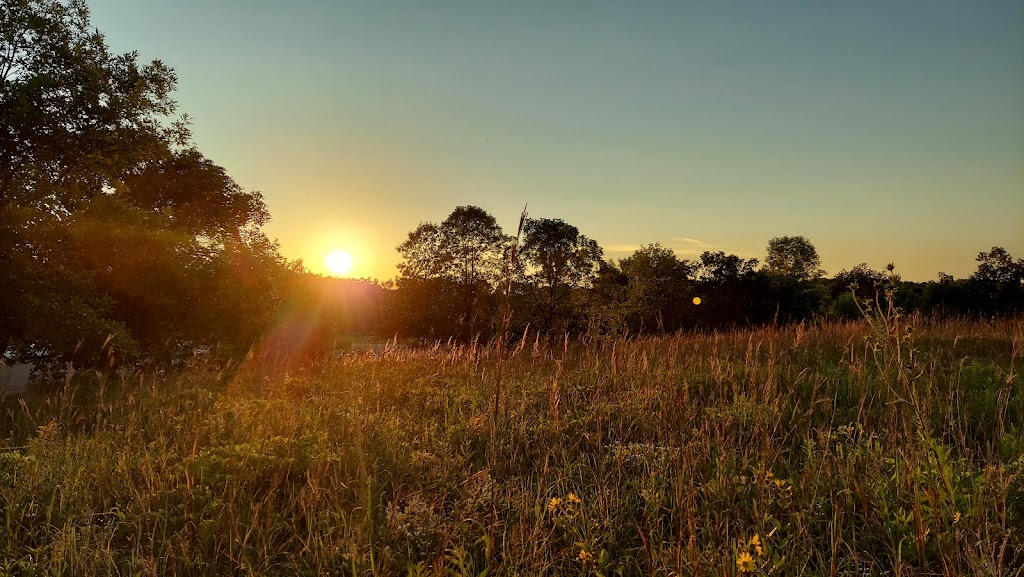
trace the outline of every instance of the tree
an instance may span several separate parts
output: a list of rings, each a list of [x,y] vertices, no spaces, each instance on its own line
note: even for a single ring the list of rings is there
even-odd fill
[[[158,61],[140,65],[136,53],[110,54],[102,34],[91,27],[88,10],[83,0],[11,0],[0,5],[0,262],[5,262],[0,278],[0,338],[23,355],[86,358],[114,346],[122,356],[136,351],[152,356],[159,343],[186,349],[191,344],[236,341],[242,325],[217,322],[230,316],[228,302],[262,303],[274,307],[256,292],[279,277],[285,266],[274,245],[258,229],[270,218],[259,193],[244,190],[190,144],[186,117],[175,118],[176,105],[171,96],[176,84],[175,72]],[[260,267],[245,274],[256,283],[242,282],[239,255],[258,256]],[[250,306],[245,319],[272,319],[274,311],[255,313]],[[257,329],[247,329],[247,340],[258,338]]]
[[[447,312],[434,310],[434,316],[459,316],[451,328],[463,336],[470,338],[479,331],[484,320],[490,316],[488,309],[494,303],[484,302],[502,273],[504,250],[509,241],[492,215],[476,206],[458,206],[440,225],[428,222],[421,223],[397,249],[404,261],[399,264],[399,286],[408,295],[415,298],[410,301],[409,312],[426,311],[428,304],[435,309],[439,303],[436,299],[455,298]],[[427,303],[425,299],[434,299],[432,303]],[[438,323],[433,321],[432,326],[439,327]]]
[[[59,214],[75,210],[77,204],[98,194],[128,167],[164,157],[169,143],[181,143],[188,137],[183,123],[167,125],[161,121],[175,112],[175,103],[170,97],[177,80],[172,70],[158,61],[139,66],[136,54],[111,55],[102,34],[90,27],[88,8],[83,0],[73,0],[66,5],[55,0],[11,0],[0,9],[0,102],[0,204],[33,207]]]
[[[695,295],[689,279],[696,267],[688,261],[678,259],[673,251],[657,243],[642,247],[625,259],[620,260],[619,267],[628,279],[628,289],[627,314],[634,331],[650,330],[673,331],[681,329],[686,310],[685,306]]]
[[[988,253],[980,252],[975,260],[979,263],[977,271],[969,278],[977,297],[979,308],[984,313],[993,315],[1016,312],[1024,310],[1024,259],[1015,260],[1003,247],[993,247]]]
[[[820,312],[825,308],[829,293],[829,288],[826,284],[816,281],[825,275],[820,266],[821,262],[816,250],[809,240],[802,236],[775,237],[769,241],[764,271],[769,275],[771,282],[770,291],[774,293],[775,319],[782,322],[791,322],[805,320]]]
[[[523,229],[524,241],[519,255],[528,268],[526,279],[537,290],[542,329],[550,333],[556,328],[567,329],[571,310],[571,293],[575,288],[589,285],[602,262],[603,252],[598,244],[580,233],[578,229],[560,219],[527,219]]]
[[[601,263],[588,291],[585,305],[585,313],[588,333],[597,335],[604,334],[620,334],[626,327],[626,315],[629,308],[627,302],[629,297],[628,293],[629,277],[619,269],[613,261],[608,260]]]
[[[881,296],[886,275],[882,272],[873,270],[865,263],[860,263],[848,271],[844,269],[837,273],[831,282],[831,297],[833,301],[831,305],[831,316],[848,319],[856,319],[862,316],[856,299],[875,299]]]
[[[699,279],[706,283],[717,286],[739,283],[746,277],[753,273],[758,263],[758,259],[749,259],[745,260],[735,254],[727,255],[722,251],[706,251],[701,254],[696,270]]]
[[[397,265],[401,276],[407,278],[445,278],[467,285],[495,282],[502,271],[502,251],[508,241],[494,217],[479,207],[471,206],[459,206],[439,225],[427,222],[420,224],[397,249],[405,261]]]
[[[821,262],[816,250],[809,240],[802,236],[785,236],[771,239],[768,244],[765,265],[766,270],[772,274],[799,281],[808,281],[822,277],[825,273],[821,268]]]
[[[756,271],[758,259],[745,259],[733,254],[727,254],[722,251],[705,251],[701,255],[696,268],[696,275],[699,282],[698,287],[702,300],[696,313],[696,320],[699,325],[711,327],[727,327],[764,321],[765,311],[760,301],[764,298],[765,288],[760,275]]]
[[[1003,247],[994,247],[987,253],[981,251],[975,259],[979,264],[976,272],[972,275],[972,279],[981,282],[1011,285],[1018,285],[1024,282],[1024,259],[1015,260]]]
[[[240,239],[247,230],[255,230],[269,221],[269,216],[260,193],[244,190],[228,176],[225,170],[208,159],[193,147],[170,151],[158,161],[145,163],[123,174],[113,185],[115,193],[126,198],[134,205],[148,212],[165,215],[168,219],[168,225],[195,237],[200,237],[217,242]]]

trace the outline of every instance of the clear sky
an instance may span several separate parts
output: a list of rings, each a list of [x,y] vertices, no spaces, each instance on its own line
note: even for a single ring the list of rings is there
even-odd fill
[[[696,2],[508,1],[92,0],[93,21],[116,51],[138,50],[143,59],[159,58],[178,71],[180,109],[193,117],[197,146],[243,186],[263,193],[273,218],[266,231],[281,242],[282,253],[321,273],[325,254],[338,247],[354,254],[353,276],[391,278],[398,259],[395,248],[420,221],[440,221],[459,204],[478,204],[510,231],[527,202],[531,216],[562,218],[602,244],[609,258],[622,258],[641,245],[659,241],[689,259],[710,248],[762,259],[770,237],[803,234],[815,244],[829,274],[864,261],[878,269],[893,260],[906,279],[927,280],[942,271],[962,277],[974,271],[976,254],[997,244],[1024,258],[1024,1],[753,1]]]

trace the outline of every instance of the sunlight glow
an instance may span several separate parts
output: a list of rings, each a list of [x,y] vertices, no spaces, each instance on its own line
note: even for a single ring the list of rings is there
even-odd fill
[[[692,300],[693,304],[696,305],[700,305],[702,301],[703,300],[699,297],[694,297]]]
[[[328,270],[333,276],[341,276],[350,272],[354,264],[352,256],[347,252],[343,250],[334,250],[327,255],[325,259],[325,263]]]

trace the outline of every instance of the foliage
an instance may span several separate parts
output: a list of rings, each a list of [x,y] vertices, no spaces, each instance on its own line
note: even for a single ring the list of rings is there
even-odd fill
[[[572,297],[574,289],[590,286],[603,258],[603,251],[595,241],[581,234],[577,228],[560,219],[531,219],[525,221],[520,257],[527,267],[526,280],[533,288],[540,315],[540,325],[546,332],[562,332],[567,329],[574,314]]]
[[[445,311],[441,316],[417,314],[428,299],[413,298],[406,312],[406,324],[443,328],[470,338],[486,327],[494,312],[494,302],[489,298],[501,275],[504,251],[509,241],[492,215],[476,206],[459,206],[439,225],[432,223],[421,223],[397,249],[403,259],[399,266],[398,287],[408,288],[406,295],[414,296],[426,290],[432,293],[432,297],[439,299]]]
[[[225,352],[244,353],[276,312],[287,270],[275,247],[258,229],[270,218],[259,193],[246,191],[190,144],[186,117],[175,118],[175,73],[159,61],[141,65],[135,53],[111,54],[101,33],[92,28],[84,1],[15,0],[0,7],[0,209],[0,325],[6,350],[35,361],[55,360],[111,364],[139,355],[166,361],[199,346],[223,345]]]
[[[765,263],[765,268],[768,272],[798,281],[809,281],[823,276],[824,272],[821,268],[821,262],[816,250],[809,240],[802,236],[786,236],[773,238],[769,241]]]
[[[981,252],[976,259],[979,263],[977,271],[970,278],[981,301],[980,306],[988,314],[1003,312],[1024,312],[1024,259],[1014,259],[1003,247],[994,247],[987,253]]]
[[[625,303],[627,321],[632,332],[643,332],[647,329],[673,332],[684,328],[693,315],[692,298],[696,296],[694,284],[691,279],[697,264],[677,258],[673,251],[655,243],[640,248],[629,257],[619,261],[619,267],[627,279],[627,299]]]
[[[858,300],[877,298],[886,282],[893,282],[895,304],[907,311],[938,315],[997,316],[1024,312],[1024,266],[999,246],[978,256],[979,271],[964,281],[941,274],[938,282],[914,283],[873,270],[865,262],[824,279],[816,249],[805,237],[778,237],[769,242],[769,261],[759,270],[758,261],[719,251],[706,251],[695,261],[679,259],[673,251],[655,242],[616,262],[603,260],[601,246],[561,219],[529,219],[525,222],[523,243],[517,259],[509,259],[507,239],[491,216],[476,207],[458,207],[443,224],[422,223],[399,248],[402,274],[392,294],[380,300],[383,311],[376,331],[379,336],[417,337],[429,340],[492,338],[498,325],[498,303],[508,301],[511,313],[507,326],[515,333],[538,329],[547,335],[579,334],[612,335],[722,329],[819,321],[826,318],[853,320],[861,317]]]

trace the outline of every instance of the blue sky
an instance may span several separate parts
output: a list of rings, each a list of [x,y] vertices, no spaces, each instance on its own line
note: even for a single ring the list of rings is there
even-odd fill
[[[531,2],[328,2],[92,0],[93,20],[115,51],[138,50],[143,59],[160,58],[178,71],[180,109],[193,117],[198,146],[246,188],[262,191],[274,218],[266,230],[281,242],[282,252],[320,272],[323,255],[338,247],[354,253],[357,276],[391,277],[398,258],[394,248],[421,220],[441,221],[457,204],[481,205],[510,230],[527,202],[532,216],[563,218],[600,243],[610,258],[621,258],[643,243],[659,242],[690,258],[709,248],[761,259],[770,237],[799,234],[811,238],[830,274],[864,261],[877,268],[892,260],[907,279],[928,280],[941,271],[965,277],[977,253],[999,244],[1020,258],[1024,250],[1024,2]]]

